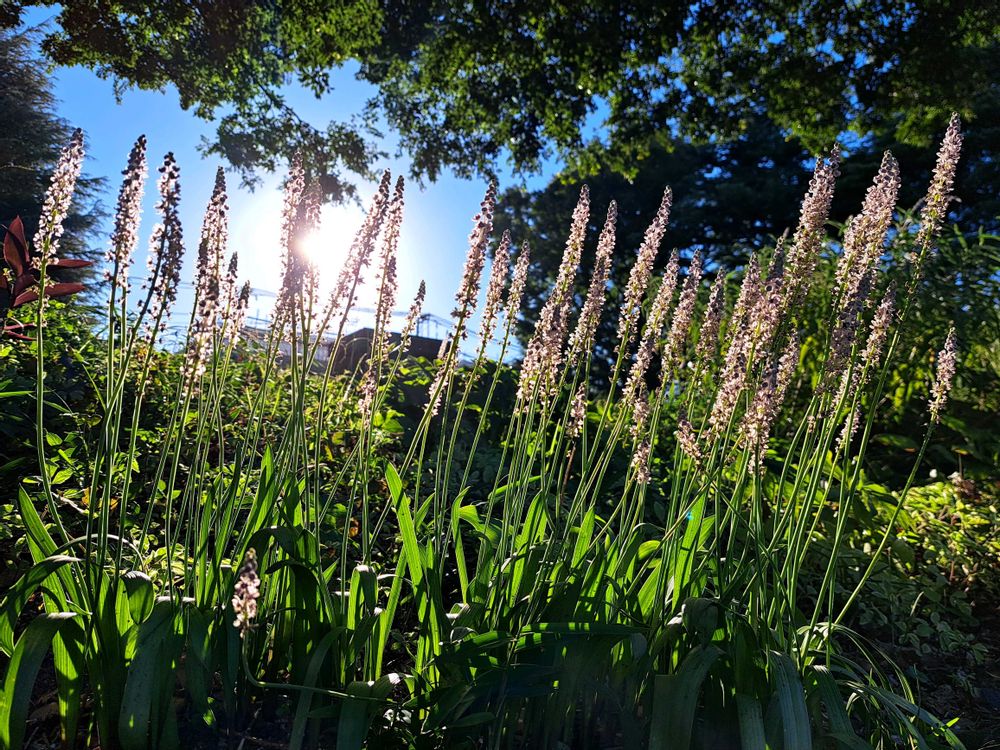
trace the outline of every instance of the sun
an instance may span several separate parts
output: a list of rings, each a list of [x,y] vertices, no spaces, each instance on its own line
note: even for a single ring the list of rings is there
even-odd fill
[[[355,234],[364,218],[359,209],[345,206],[324,207],[321,213],[319,225],[303,237],[301,241],[302,252],[309,262],[318,270],[321,287],[330,287],[334,283],[345,263]]]

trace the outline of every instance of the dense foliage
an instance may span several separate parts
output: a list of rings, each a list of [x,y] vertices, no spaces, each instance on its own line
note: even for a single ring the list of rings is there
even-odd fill
[[[183,249],[177,216],[179,171],[171,156],[162,164],[149,279],[131,303],[127,289],[146,165],[142,138],[131,153],[116,217],[104,324],[95,335],[43,297],[32,339],[4,345],[5,397],[22,408],[20,426],[34,428],[33,457],[6,468],[20,478],[7,544],[19,574],[0,601],[0,649],[6,662],[0,706],[0,742],[22,747],[40,671],[54,684],[54,717],[64,746],[85,742],[129,749],[258,736],[269,726],[289,746],[383,747],[570,746],[798,748],[962,746],[952,729],[925,709],[891,656],[904,657],[929,643],[946,654],[966,650],[971,670],[987,653],[967,636],[975,615],[961,597],[932,577],[951,560],[971,586],[995,585],[985,572],[998,547],[984,536],[970,545],[938,514],[948,503],[971,530],[995,517],[989,471],[921,486],[957,373],[978,360],[948,323],[931,331],[933,276],[950,268],[937,249],[961,142],[957,118],[950,123],[904,264],[885,261],[899,186],[898,164],[886,154],[856,218],[833,246],[824,238],[837,162],[818,161],[791,238],[706,287],[699,257],[683,272],[676,251],[658,278],[652,268],[668,226],[665,202],[654,215],[614,306],[606,295],[617,242],[618,205],[608,202],[586,295],[578,305],[575,281],[594,201],[585,187],[575,204],[561,267],[518,367],[497,366],[481,350],[463,367],[457,357],[477,307],[483,341],[510,347],[530,267],[507,233],[494,238],[495,189],[491,186],[475,220],[450,337],[436,362],[410,360],[405,345],[422,303],[422,288],[399,340],[389,336],[404,186],[385,175],[328,299],[298,242],[318,221],[318,194],[297,162],[287,180],[282,235],[284,267],[276,324],[261,335],[242,326],[248,291],[237,284],[235,258],[227,254],[227,200],[221,172],[205,216],[197,253],[196,297],[183,350],[171,355],[157,346],[176,293]],[[338,351],[356,291],[369,266],[374,267],[379,309],[368,356],[351,371],[337,373]],[[879,482],[869,465],[891,395],[891,413],[920,423],[900,482]],[[72,377],[52,367],[65,345],[91,389],[72,414],[61,408],[53,389]],[[618,322],[613,377],[591,389],[595,336],[601,318]],[[911,592],[921,575],[940,606],[930,613]],[[71,173],[82,156],[75,146],[65,150],[56,175]],[[54,179],[47,205],[68,206],[65,180]],[[52,252],[45,234],[36,251],[43,277]],[[900,372],[913,386],[902,401],[894,391]],[[910,542],[915,535],[931,541],[916,558]],[[484,277],[487,248],[493,244],[494,264]]]

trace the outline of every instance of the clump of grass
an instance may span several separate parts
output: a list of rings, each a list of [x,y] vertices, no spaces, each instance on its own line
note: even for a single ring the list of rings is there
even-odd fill
[[[795,233],[770,254],[751,257],[727,315],[728,274],[694,257],[685,272],[675,251],[658,280],[651,273],[669,222],[669,189],[640,246],[619,313],[619,343],[610,383],[592,383],[593,334],[603,314],[618,211],[612,202],[598,240],[588,293],[578,313],[572,299],[592,205],[585,187],[573,215],[563,261],[517,372],[516,395],[500,398],[508,374],[486,357],[494,338],[505,358],[530,265],[528,246],[500,237],[489,279],[483,279],[497,193],[491,184],[475,219],[451,331],[434,365],[419,418],[404,444],[388,428],[424,286],[415,300],[400,341],[388,335],[405,193],[386,172],[327,299],[300,243],[318,222],[319,194],[296,161],[286,184],[282,226],[283,274],[274,326],[257,351],[263,386],[241,394],[239,430],[231,429],[229,407],[247,294],[238,290],[235,254],[227,263],[225,186],[220,173],[200,235],[194,307],[159,451],[143,453],[136,442],[157,347],[175,296],[184,243],[177,215],[179,172],[170,154],[160,169],[160,222],[151,239],[149,276],[137,307],[129,306],[124,272],[135,248],[146,145],[141,138],[130,157],[112,244],[101,421],[93,447],[85,528],[73,537],[46,476],[43,372],[37,384],[40,493],[22,491],[17,504],[36,565],[7,593],[0,621],[0,646],[9,657],[0,725],[5,744],[19,747],[32,684],[47,649],[55,655],[63,742],[78,739],[84,692],[94,697],[86,731],[107,747],[141,748],[178,742],[177,673],[182,662],[186,721],[239,734],[286,695],[290,746],[361,747],[366,739],[434,746],[818,747],[959,744],[947,727],[919,708],[904,678],[843,622],[894,530],[894,515],[854,588],[839,586],[843,548],[875,415],[923,265],[945,214],[961,140],[957,117],[949,125],[925,207],[909,284],[900,295],[884,282],[880,263],[898,189],[898,167],[888,154],[846,235],[832,291],[812,288],[840,157],[818,160]],[[333,373],[357,290],[374,261],[379,307],[368,359],[347,377]],[[820,378],[804,378],[801,320],[824,317]],[[956,343],[950,335],[939,358],[928,436],[947,398]],[[460,357],[485,282],[480,345],[470,363]],[[46,608],[15,638],[15,624],[30,595],[41,586]],[[802,409],[784,407],[789,390],[807,394]],[[353,436],[336,455],[328,449],[332,435]],[[492,454],[489,476],[474,469],[485,450]],[[775,432],[784,437],[781,455],[771,448]],[[275,425],[276,401],[288,407]]]

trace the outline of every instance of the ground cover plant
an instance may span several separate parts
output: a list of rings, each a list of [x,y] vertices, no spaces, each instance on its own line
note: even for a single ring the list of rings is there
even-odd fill
[[[242,321],[249,293],[228,250],[226,188],[220,173],[198,240],[195,301],[178,367],[165,367],[159,344],[177,292],[184,242],[178,217],[179,169],[169,153],[159,170],[159,223],[150,239],[148,278],[132,305],[127,284],[146,172],[145,141],[137,141],[126,169],[108,255],[108,293],[99,362],[85,362],[99,401],[99,417],[83,433],[85,460],[66,447],[81,438],[54,432],[45,369],[48,334],[59,323],[43,294],[76,291],[48,284],[49,268],[58,268],[58,230],[82,156],[78,141],[67,149],[50,191],[46,225],[33,240],[34,317],[7,326],[34,349],[37,476],[24,475],[14,506],[32,565],[8,590],[0,607],[0,648],[6,659],[0,726],[2,746],[24,746],[33,687],[41,670],[51,667],[62,743],[130,748],[169,747],[226,737],[234,744],[276,726],[289,747],[727,747],[752,748],[959,747],[949,725],[922,709],[904,673],[846,623],[892,545],[925,451],[946,407],[959,345],[954,330],[936,344],[926,428],[899,491],[876,491],[863,468],[875,420],[948,205],[962,138],[957,117],[949,123],[917,225],[905,274],[890,282],[882,267],[899,187],[899,167],[888,152],[844,238],[830,283],[816,283],[840,155],[818,158],[795,232],[735,274],[672,254],[661,279],[651,272],[669,226],[672,196],[668,188],[639,248],[616,248],[617,205],[592,207],[585,187],[571,217],[563,260],[519,367],[499,367],[486,354],[491,341],[507,354],[530,266],[530,238],[492,237],[496,190],[491,185],[476,216],[450,336],[424,379],[404,353],[424,298],[421,287],[398,341],[389,336],[404,199],[403,182],[384,175],[340,274],[326,294],[300,246],[318,221],[321,194],[295,162],[287,181],[281,233],[284,268],[274,323],[265,341],[244,341]],[[370,357],[345,376],[332,370],[358,288],[369,275],[379,292]],[[595,332],[602,316],[613,318],[619,335],[611,377],[596,387],[590,373]],[[635,255],[619,310],[606,306],[611,257]],[[863,556],[853,547],[855,521],[876,495],[883,513]],[[28,245],[11,225],[7,235],[8,285],[24,275]],[[578,300],[575,279],[584,252],[595,256],[587,294]],[[477,311],[480,344],[471,362],[460,359]],[[606,217],[593,252],[585,227],[598,210]],[[152,440],[142,415],[153,407],[166,413]]]

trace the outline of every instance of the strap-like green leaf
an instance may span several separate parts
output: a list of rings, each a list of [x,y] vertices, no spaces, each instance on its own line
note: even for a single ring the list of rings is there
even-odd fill
[[[499,524],[495,523],[486,523],[480,518],[478,510],[475,506],[465,505],[457,508],[457,516],[459,520],[464,521],[473,527],[473,529],[486,539],[490,544],[495,545],[499,543],[501,533]]]
[[[165,730],[170,725],[171,701],[174,688],[177,662],[182,645],[181,618],[176,603],[165,596],[157,600],[149,617],[140,626],[135,656],[129,667],[119,723],[119,739],[124,750],[140,750],[159,747]]]
[[[386,480],[389,487],[397,517],[405,555],[411,579],[415,590],[419,589],[423,576],[423,565],[410,507],[411,500],[402,490],[402,483],[395,469],[391,464],[387,464],[386,471]]]
[[[77,635],[82,639],[82,629],[76,620],[81,615],[69,612],[44,613],[32,620],[18,640],[12,652],[0,697],[0,746],[8,750],[19,750],[24,738],[33,687],[42,662],[56,634],[65,628],[76,628],[80,631]]]
[[[573,567],[576,567],[583,559],[591,543],[595,526],[596,513],[594,508],[590,507],[586,512],[579,527],[576,539],[572,560]]]
[[[771,650],[769,657],[769,661],[775,684],[777,697],[782,719],[782,726],[785,748],[794,748],[798,750],[811,750],[812,746],[811,728],[802,684],[795,665],[787,654]]]
[[[341,710],[337,733],[337,750],[360,750],[363,746],[374,710],[385,709],[382,703],[399,681],[399,677],[394,674],[389,674],[372,683],[354,682],[348,685],[346,693],[354,697],[346,699]]]
[[[736,699],[741,741],[741,750],[766,750],[766,737],[763,716],[759,702],[753,697],[742,694],[737,694]]]
[[[14,647],[14,628],[24,607],[32,595],[44,582],[52,574],[61,567],[70,563],[79,562],[78,558],[62,555],[54,555],[37,562],[10,588],[0,607],[0,648],[8,657],[12,654]]]
[[[375,669],[373,670],[375,674],[381,673],[383,660],[385,655],[386,647],[401,595],[403,577],[404,559],[400,556],[397,563],[385,608],[379,615],[378,637],[374,647]]]
[[[83,627],[75,625],[60,629],[53,639],[52,646],[58,698],[61,742],[64,749],[70,750],[74,747],[79,723],[81,699],[85,681],[85,637]]]
[[[810,675],[818,690],[820,700],[825,706],[830,728],[830,736],[834,737],[840,744],[845,745],[853,750],[868,747],[867,743],[858,738],[854,731],[845,707],[843,698],[835,680],[832,675],[826,667],[818,665],[812,668]]]
[[[368,617],[374,610],[376,606],[377,576],[371,567],[359,564],[355,567],[351,577],[348,607],[348,616],[347,627],[352,630],[356,629],[361,621]]]
[[[304,740],[310,712],[315,693],[308,690],[299,691],[298,702],[292,725],[292,729],[289,741],[289,750],[300,750]],[[342,629],[327,632],[310,655],[310,660],[305,675],[304,686],[309,687],[315,687],[320,672],[330,649]]]
[[[686,750],[690,748],[698,700],[704,680],[713,664],[723,652],[715,646],[697,647],[690,652],[673,675],[657,675],[654,680],[654,688],[652,706],[652,723],[650,735],[650,750]]]
[[[56,544],[46,529],[32,502],[30,497],[23,488],[19,488],[18,497],[18,506],[21,517],[29,537],[38,547],[44,556],[49,556],[54,554],[56,550]]]
[[[121,577],[126,591],[129,608],[132,619],[135,624],[140,624],[149,616],[154,604],[154,593],[152,581],[148,575],[136,570],[127,572]]]
[[[546,495],[539,493],[531,502],[520,531],[516,537],[514,550],[519,552],[524,550],[528,545],[539,541],[543,537],[547,522],[547,517],[545,510]]]

